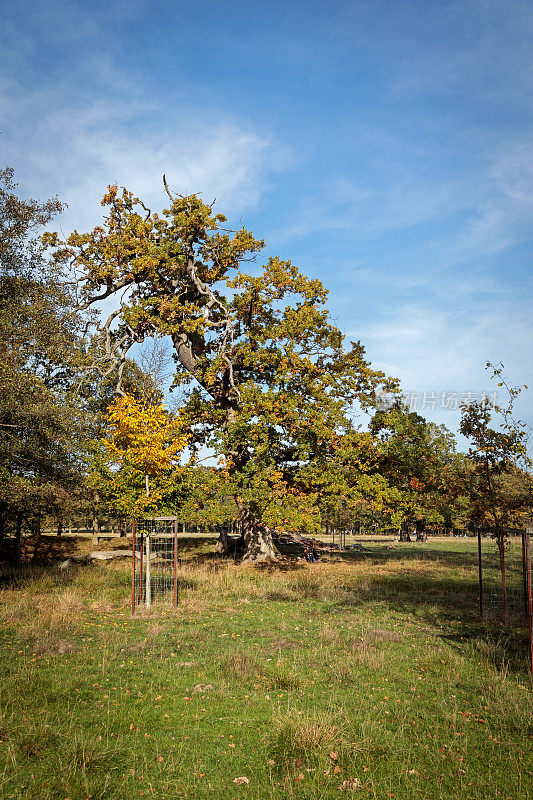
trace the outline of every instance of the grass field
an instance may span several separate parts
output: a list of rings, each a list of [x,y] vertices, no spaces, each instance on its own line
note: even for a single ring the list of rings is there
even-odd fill
[[[437,540],[391,547],[382,540],[364,541],[365,551],[315,565],[285,564],[273,569],[241,568],[213,560],[208,552],[212,544],[198,536],[183,543],[179,610],[131,617],[129,606],[130,572],[122,562],[61,572],[54,565],[4,570],[1,587],[0,798],[72,800],[126,798],[257,800],[265,798],[443,798],[515,800],[532,797],[532,706],[525,631],[482,623],[478,618],[475,543],[471,540]]]

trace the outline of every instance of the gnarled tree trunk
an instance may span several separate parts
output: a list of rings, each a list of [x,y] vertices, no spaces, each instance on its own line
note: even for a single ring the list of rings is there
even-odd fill
[[[277,558],[273,542],[271,533],[267,526],[262,522],[259,509],[256,503],[252,501],[249,505],[245,506],[240,503],[239,505],[241,520],[241,535],[244,547],[243,563],[250,562],[258,562],[270,560]]]
[[[219,534],[219,537],[215,546],[215,553],[222,555],[228,555],[229,551],[230,551],[228,533],[227,529],[223,526]]]
[[[98,508],[98,504],[100,500],[99,494],[95,492],[93,495],[92,518],[92,529],[91,544],[97,544],[100,530],[99,527]]]

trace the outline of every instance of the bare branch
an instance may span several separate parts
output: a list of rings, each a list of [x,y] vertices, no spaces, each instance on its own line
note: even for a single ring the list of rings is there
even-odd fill
[[[163,175],[163,181],[164,187],[170,199],[174,204],[175,200],[175,199],[171,193],[168,186],[166,179],[166,175],[164,173]]]
[[[116,292],[125,287],[134,283],[134,279],[127,279],[123,278],[114,284],[108,286],[106,290],[101,294],[92,296],[84,303],[78,306],[73,313],[75,313],[86,309],[94,303],[107,298]]]
[[[146,206],[141,200],[138,200],[139,203],[146,212],[145,222],[148,220],[151,214],[151,210],[148,208]]]

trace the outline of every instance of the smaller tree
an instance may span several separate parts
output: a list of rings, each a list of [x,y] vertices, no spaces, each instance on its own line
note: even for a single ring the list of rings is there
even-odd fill
[[[469,473],[468,490],[470,498],[472,521],[478,525],[489,523],[493,527],[498,546],[502,583],[504,611],[504,620],[506,617],[505,538],[504,526],[518,510],[516,492],[510,491],[509,480],[521,473],[524,480],[519,504],[526,513],[530,513],[532,497],[531,476],[526,472],[532,465],[527,453],[527,432],[525,422],[514,420],[513,411],[516,400],[524,386],[510,387],[503,376],[503,363],[496,366],[487,361],[486,368],[492,370],[492,378],[498,378],[498,387],[505,390],[507,397],[506,405],[492,404],[486,399],[463,406],[460,431],[471,443],[469,454],[473,467]],[[493,417],[497,418],[495,427],[490,425]]]
[[[471,515],[474,523],[492,525],[498,533],[503,535],[503,526],[508,523],[521,506],[524,512],[531,503],[531,497],[528,493],[528,470],[532,463],[527,453],[527,424],[513,417],[514,405],[524,386],[510,387],[503,375],[503,365],[494,366],[488,361],[486,368],[492,370],[492,378],[498,379],[498,387],[505,391],[507,398],[505,405],[493,404],[487,399],[463,405],[460,431],[471,443],[468,454],[473,466],[468,476],[468,488],[471,504]],[[525,491],[510,490],[511,475],[517,481],[519,475]],[[494,417],[496,424],[491,426]],[[516,502],[521,495],[522,501]]]
[[[109,408],[109,428],[107,436],[100,441],[100,467],[93,472],[94,488],[107,498],[120,512],[130,516],[143,516],[156,514],[176,501],[177,486],[186,468],[180,462],[190,436],[180,416],[168,412],[162,403],[147,404],[127,394],[116,398]]]
[[[430,423],[417,413],[409,411],[399,400],[391,409],[377,411],[371,422],[371,432],[379,438],[378,456],[376,468],[386,479],[391,489],[396,489],[396,495],[391,497],[394,518],[401,523],[400,540],[410,541],[409,527],[414,527],[418,538],[423,538],[426,524],[442,523],[445,519],[444,509],[451,503],[456,492],[460,458],[455,452],[455,441],[452,433],[444,427]]]
[[[19,199],[11,168],[0,169],[0,362],[2,366],[0,377],[0,544],[8,528],[15,533],[15,556],[19,557],[21,533],[24,525],[38,532],[43,514],[58,516],[67,508],[72,490],[80,483],[84,466],[86,434],[83,407],[75,393],[76,375],[84,354],[79,335],[80,316],[75,313],[70,292],[61,268],[48,262],[45,249],[36,236],[37,230],[63,208],[57,198],[44,202]]]

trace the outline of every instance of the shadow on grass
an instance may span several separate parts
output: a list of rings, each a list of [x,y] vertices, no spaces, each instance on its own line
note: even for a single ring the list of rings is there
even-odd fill
[[[482,619],[479,613],[477,581],[464,579],[459,582],[436,576],[411,575],[401,575],[374,576],[364,580],[360,586],[348,587],[344,586],[340,588],[341,597],[330,606],[331,611],[374,604],[386,604],[389,610],[411,615],[423,620],[432,630],[445,632],[435,634],[441,639],[460,649],[469,644],[489,655],[492,662],[498,669],[505,668],[520,673],[528,668],[529,650],[529,639],[526,620],[519,608],[510,608],[510,624],[504,625],[501,619],[487,611]]]
[[[370,560],[376,563],[386,563],[397,560],[408,561],[424,561],[444,564],[453,567],[477,567],[478,552],[476,539],[448,539],[432,541],[425,543],[403,543],[398,545],[391,543],[367,543],[360,541],[364,549],[360,551],[334,551],[336,556],[348,561],[355,561]],[[499,567],[499,559],[496,540],[486,536],[482,541],[482,560],[486,565]],[[521,569],[520,538],[513,538],[510,543],[514,546],[512,551],[507,553],[506,558],[509,568]]]
[[[21,563],[49,563],[66,558],[79,553],[82,548],[86,550],[90,549],[90,539],[80,539],[74,536],[57,536],[41,535],[24,537],[21,543]],[[15,539],[6,539],[2,544],[1,561],[7,563],[16,563]],[[126,541],[121,538],[121,542]]]
[[[374,545],[365,547],[363,542],[364,551],[344,551],[334,553],[344,560],[353,561],[371,560],[377,563],[387,562],[396,560],[442,562],[449,566],[470,567],[477,563],[477,552],[471,542],[471,551],[464,552],[448,549],[435,543],[404,545],[398,547],[391,545]]]

